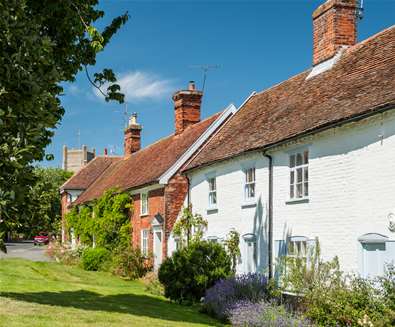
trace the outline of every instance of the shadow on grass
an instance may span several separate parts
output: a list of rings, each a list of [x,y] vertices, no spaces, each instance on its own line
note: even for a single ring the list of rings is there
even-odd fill
[[[71,307],[84,310],[100,311],[121,313],[154,318],[172,321],[179,321],[193,323],[208,324],[212,326],[223,326],[218,322],[216,322],[203,314],[197,312],[196,308],[175,304],[162,299],[143,295],[130,294],[102,295],[94,292],[82,290],[76,291],[44,292],[21,293],[0,292],[0,297],[6,297],[15,300],[55,306]]]

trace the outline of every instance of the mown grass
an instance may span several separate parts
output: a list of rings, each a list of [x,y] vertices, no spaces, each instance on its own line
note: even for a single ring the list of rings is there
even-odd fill
[[[90,326],[142,326],[146,327],[163,326],[221,326],[221,324],[198,312],[196,307],[183,306],[169,302],[164,298],[151,295],[146,293],[141,282],[137,281],[125,281],[106,273],[84,271],[77,267],[72,267],[50,262],[33,262],[21,259],[0,259],[0,326],[37,326],[44,327],[71,326],[75,327]]]

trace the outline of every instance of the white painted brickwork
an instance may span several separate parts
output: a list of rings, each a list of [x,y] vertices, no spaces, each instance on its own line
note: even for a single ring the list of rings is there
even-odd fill
[[[387,113],[360,122],[333,129],[303,140],[296,144],[284,146],[271,152],[274,164],[274,205],[273,209],[274,231],[274,240],[282,240],[289,236],[305,236],[309,238],[319,237],[324,259],[330,259],[337,255],[344,271],[360,271],[361,245],[357,238],[366,233],[380,233],[395,241],[395,234],[388,230],[388,214],[395,211],[395,113]],[[268,160],[259,152],[253,154],[245,155],[191,172],[191,200],[194,212],[202,214],[208,221],[208,229],[205,235],[224,238],[231,229],[236,229],[240,234],[253,233],[257,234],[257,270],[266,270],[267,237]],[[289,152],[299,148],[309,148],[309,198],[307,202],[289,203]],[[243,199],[243,169],[255,163],[256,171],[256,189],[257,205],[252,207],[242,207]],[[207,175],[216,174],[218,211],[208,212],[208,192]],[[239,273],[246,271],[245,244],[241,241],[242,259],[238,266]]]

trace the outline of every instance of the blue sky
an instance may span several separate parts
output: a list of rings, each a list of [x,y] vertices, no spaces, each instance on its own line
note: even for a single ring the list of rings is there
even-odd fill
[[[138,112],[139,122],[143,125],[142,142],[144,146],[174,132],[173,104],[171,98],[172,92],[186,87],[189,80],[194,80],[200,88],[203,75],[201,70],[192,66],[203,64],[215,64],[221,67],[209,72],[202,108],[203,118],[221,110],[230,103],[239,106],[251,92],[265,89],[309,68],[312,61],[312,26],[311,13],[325,0],[276,0],[236,1],[232,0],[202,1],[168,1],[164,0],[148,1],[106,0],[99,6],[107,13],[102,23],[98,24],[99,29],[113,17],[128,11],[131,16],[130,20],[98,57],[97,65],[90,68],[91,74],[109,66],[117,73],[126,94],[129,112]],[[76,147],[84,143],[102,155],[104,147],[110,149],[116,154],[121,155],[123,151],[124,105],[104,102],[92,89],[82,72],[74,83],[65,85],[65,94],[61,99],[66,112],[47,151],[54,154],[55,160],[44,165],[61,167],[62,146]],[[364,0],[364,18],[359,22],[358,39],[362,40],[394,24],[395,0]]]

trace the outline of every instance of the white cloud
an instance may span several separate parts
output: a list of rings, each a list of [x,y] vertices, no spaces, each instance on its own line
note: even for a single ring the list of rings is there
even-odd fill
[[[173,91],[175,90],[174,81],[169,79],[163,79],[154,74],[140,71],[134,71],[121,74],[117,74],[117,82],[121,87],[121,92],[125,94],[125,102],[135,102],[145,100],[154,100],[162,98],[169,95]],[[97,89],[93,88],[92,90],[97,97],[103,98],[103,95]],[[107,86],[106,84],[101,89],[106,90]]]
[[[72,95],[80,95],[82,93],[81,89],[76,86],[75,84],[72,84],[66,88],[66,94],[68,93]]]

